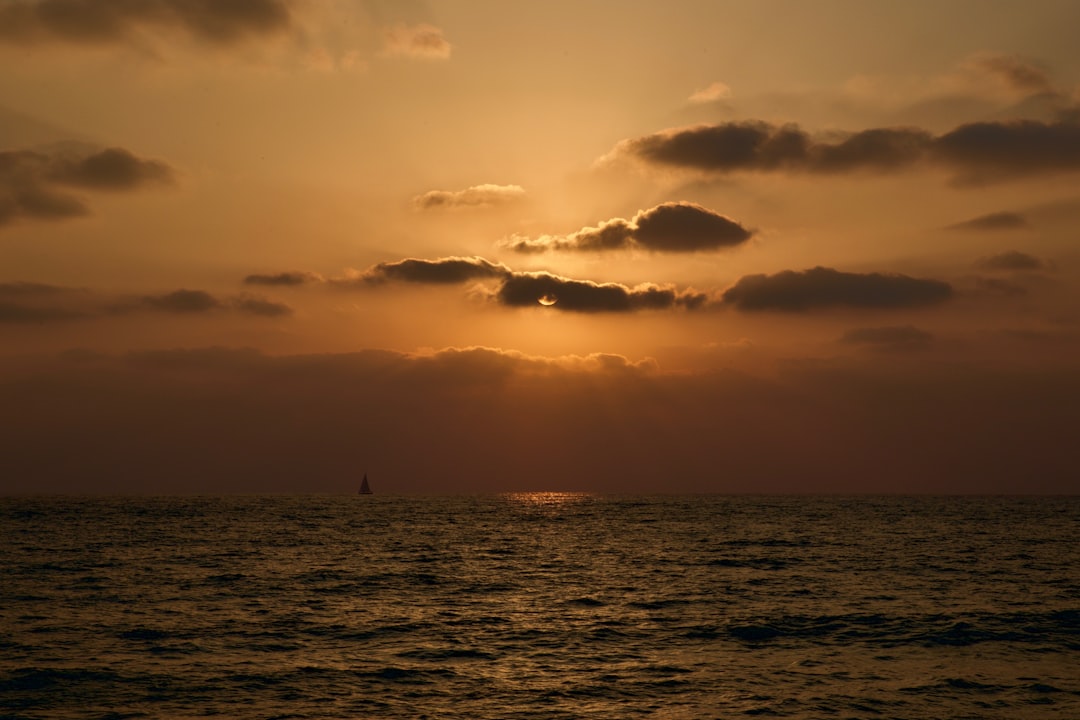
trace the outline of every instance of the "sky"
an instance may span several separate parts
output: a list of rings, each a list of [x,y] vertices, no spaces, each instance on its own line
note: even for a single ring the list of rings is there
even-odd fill
[[[365,471],[377,493],[467,493],[534,490],[636,493],[1078,493],[1075,437],[1080,424],[1080,6],[1071,0],[922,2],[782,1],[563,2],[296,0],[0,0],[0,494],[353,493]]]

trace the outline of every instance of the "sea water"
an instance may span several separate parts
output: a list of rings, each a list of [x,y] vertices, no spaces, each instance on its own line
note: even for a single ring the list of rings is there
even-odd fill
[[[472,497],[386,497],[0,498],[0,715],[7,718],[739,718],[1079,718],[1080,703],[1080,498],[999,498],[631,497],[535,493]]]

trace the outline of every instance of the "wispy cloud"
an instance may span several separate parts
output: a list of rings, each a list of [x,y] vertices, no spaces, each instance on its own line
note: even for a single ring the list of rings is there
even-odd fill
[[[1007,211],[1001,211],[983,215],[964,221],[947,226],[946,229],[953,230],[978,231],[994,231],[1020,229],[1030,227],[1027,219],[1023,214]]]
[[[145,312],[196,316],[231,312],[266,317],[283,317],[293,313],[291,306],[251,294],[220,296],[203,290],[183,289],[138,296],[122,296],[85,289],[26,282],[0,283],[0,324],[52,324]]]
[[[1012,250],[984,258],[976,263],[977,267],[989,270],[1020,271],[1038,271],[1051,269],[1052,265],[1046,261],[1032,255],[1018,251]]]
[[[729,86],[721,82],[714,82],[703,88],[698,89],[689,96],[688,101],[695,104],[706,104],[728,99],[732,96],[732,92]]]
[[[435,210],[488,207],[515,203],[526,197],[526,192],[521,186],[513,185],[482,184],[458,191],[433,190],[413,198],[414,206],[421,210]]]
[[[850,329],[839,339],[842,343],[865,346],[874,349],[889,352],[902,352],[927,349],[932,345],[934,338],[932,334],[910,325],[900,326],[868,327]]]
[[[245,284],[271,286],[297,286],[306,284],[323,282],[323,277],[316,273],[301,271],[287,271],[273,274],[252,274],[245,277],[243,281]]]
[[[450,58],[452,46],[445,38],[441,29],[430,24],[418,24],[414,25],[398,24],[384,30],[383,36],[384,42],[383,51],[386,56],[428,60],[446,60]]]
[[[231,44],[249,37],[277,34],[288,29],[292,21],[289,6],[285,0],[200,1],[186,0],[8,0],[0,5],[0,42],[27,44],[47,42],[63,42],[81,44],[103,44],[131,41],[140,32],[177,30],[206,43]]]

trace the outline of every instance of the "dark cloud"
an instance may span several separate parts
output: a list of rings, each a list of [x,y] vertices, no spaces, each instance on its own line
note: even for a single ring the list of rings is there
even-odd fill
[[[321,282],[344,288],[381,285],[392,282],[442,285],[459,284],[471,281],[492,281],[487,289],[481,291],[496,302],[507,307],[530,307],[545,306],[561,311],[593,313],[682,308],[692,310],[704,307],[710,298],[704,293],[648,283],[632,287],[616,283],[604,283],[566,278],[546,272],[515,272],[506,266],[480,257],[448,257],[431,260],[414,258],[376,264],[364,272],[342,278],[331,278]],[[271,279],[270,283],[258,281],[253,284],[289,284],[277,278],[291,278],[300,273],[284,273],[280,275],[248,276]]]
[[[0,226],[21,219],[58,220],[86,215],[90,212],[82,200],[64,190],[64,186],[95,191],[131,191],[147,185],[169,183],[174,180],[174,171],[164,162],[142,159],[121,148],[110,148],[98,151],[76,150],[61,148],[48,153],[22,150],[0,152]]]
[[[53,158],[48,170],[47,179],[53,182],[93,190],[131,190],[148,184],[173,182],[174,178],[173,170],[167,164],[154,160],[144,160],[121,148],[108,148],[83,157],[62,155]]]
[[[223,303],[206,291],[181,289],[164,294],[145,296],[140,299],[140,303],[146,307],[167,312],[191,314],[211,312],[223,308]]]
[[[627,312],[639,310],[683,308],[694,309],[702,306],[707,299],[703,294],[690,291],[678,291],[672,288],[647,284],[632,288],[616,283],[600,283],[570,279],[544,272],[514,273],[506,278],[493,296],[500,304],[511,307],[533,307],[545,305],[557,310],[588,313],[611,312]]]
[[[821,266],[803,271],[785,271],[772,275],[761,274],[744,276],[722,294],[722,303],[741,311],[804,311],[813,309],[833,307],[868,308],[894,308],[913,307],[941,303],[954,295],[950,284],[938,280],[914,278],[905,275],[873,273],[866,274],[843,272]]]
[[[717,250],[738,245],[747,241],[754,233],[732,219],[696,204],[687,202],[668,202],[639,212],[630,220],[616,218],[602,223],[596,227],[587,227],[567,236],[543,236],[533,239],[515,236],[503,245],[520,253],[535,253],[549,251],[573,251],[594,252],[635,248],[658,252],[674,253]]]
[[[289,315],[293,312],[290,306],[253,295],[243,295],[231,298],[220,298],[202,290],[181,289],[164,294],[144,296],[139,299],[136,305],[121,306],[121,309],[150,309],[169,313],[199,315],[232,309],[243,313],[265,317],[280,317]]]
[[[858,170],[886,171],[915,163],[922,158],[931,142],[930,133],[912,128],[892,128],[874,129],[852,134],[834,142],[816,140],[795,124],[777,126],[759,121],[746,121],[668,131],[624,141],[616,150],[655,164],[717,172],[729,172],[742,170],[769,171],[789,170],[827,173]]]
[[[1013,250],[990,256],[979,261],[976,266],[990,270],[1023,271],[1036,271],[1049,269],[1050,265],[1046,262],[1032,255]]]
[[[932,154],[935,160],[957,171],[961,182],[976,183],[1034,174],[1080,170],[1080,122],[1055,122],[1047,123],[1030,120],[1017,120],[1005,122],[977,122],[963,125],[935,139]]]
[[[48,284],[29,282],[0,283],[0,324],[23,324],[40,325],[73,321],[91,317],[94,309],[88,305],[87,300],[92,298],[86,290]]]
[[[246,276],[243,281],[245,284],[271,286],[296,286],[305,284],[322,282],[322,278],[319,274],[303,271],[289,271],[273,274],[254,274]]]
[[[650,164],[719,173],[739,171],[781,171],[823,173],[865,171],[893,171],[923,163],[936,164],[955,172],[960,183],[984,182],[1040,173],[1080,170],[1080,123],[1064,120],[1053,122],[1019,120],[965,124],[938,137],[918,128],[874,128],[840,137],[813,137],[796,125],[778,126],[759,121],[734,122],[666,131],[624,141],[616,147],[615,153],[635,157]]]
[[[526,194],[522,187],[515,185],[507,185],[483,184],[460,191],[449,191],[433,190],[413,198],[414,205],[421,210],[432,210],[488,207],[515,203],[525,198]]]
[[[1007,230],[1025,228],[1029,226],[1027,218],[1023,214],[1007,211],[1001,211],[984,215],[948,226],[946,229],[957,230],[989,231],[998,230]]]
[[[380,263],[368,269],[354,279],[333,281],[337,283],[350,284],[361,282],[376,284],[392,281],[433,284],[455,284],[475,280],[504,277],[511,272],[508,268],[480,257],[447,257],[434,260],[408,258],[400,261]]]
[[[895,326],[856,328],[848,331],[841,337],[841,342],[852,344],[868,346],[888,351],[908,351],[928,348],[932,343],[934,335],[910,325],[905,326]]]
[[[77,292],[72,288],[48,284],[23,281],[25,282],[16,282],[0,283],[0,299],[8,298],[51,297]]]
[[[264,317],[282,317],[292,314],[292,307],[259,296],[247,294],[219,297],[202,290],[181,289],[165,293],[130,297],[119,297],[81,288],[75,288],[28,282],[0,283],[0,324],[42,324],[107,317],[149,311],[183,315],[203,315],[218,312],[231,311]]]
[[[0,300],[0,324],[29,324],[38,325],[72,321],[89,317],[86,313],[61,307],[39,306],[4,301]]]
[[[127,41],[144,29],[177,29],[201,41],[220,44],[232,43],[248,37],[279,33],[290,26],[291,20],[288,4],[283,0],[6,0],[0,7],[0,42],[29,43],[56,41],[83,44],[102,44]]]
[[[0,151],[0,226],[10,223],[22,218],[44,220],[61,220],[88,214],[89,210],[80,199],[68,193],[51,186],[48,176],[49,158],[43,154],[27,151]]]
[[[250,314],[266,317],[279,317],[291,315],[293,311],[289,305],[268,300],[264,298],[253,296],[242,296],[233,300],[231,304],[236,310]]]

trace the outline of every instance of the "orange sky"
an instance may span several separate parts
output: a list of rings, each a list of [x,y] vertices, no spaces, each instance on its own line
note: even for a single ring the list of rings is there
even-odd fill
[[[0,492],[351,492],[364,468],[385,493],[566,489],[647,492],[1078,492],[1072,436],[1080,421],[1080,52],[1074,39],[1080,8],[1075,2],[581,2],[577,3],[107,0],[1,0],[0,28],[0,448],[8,461]]]

